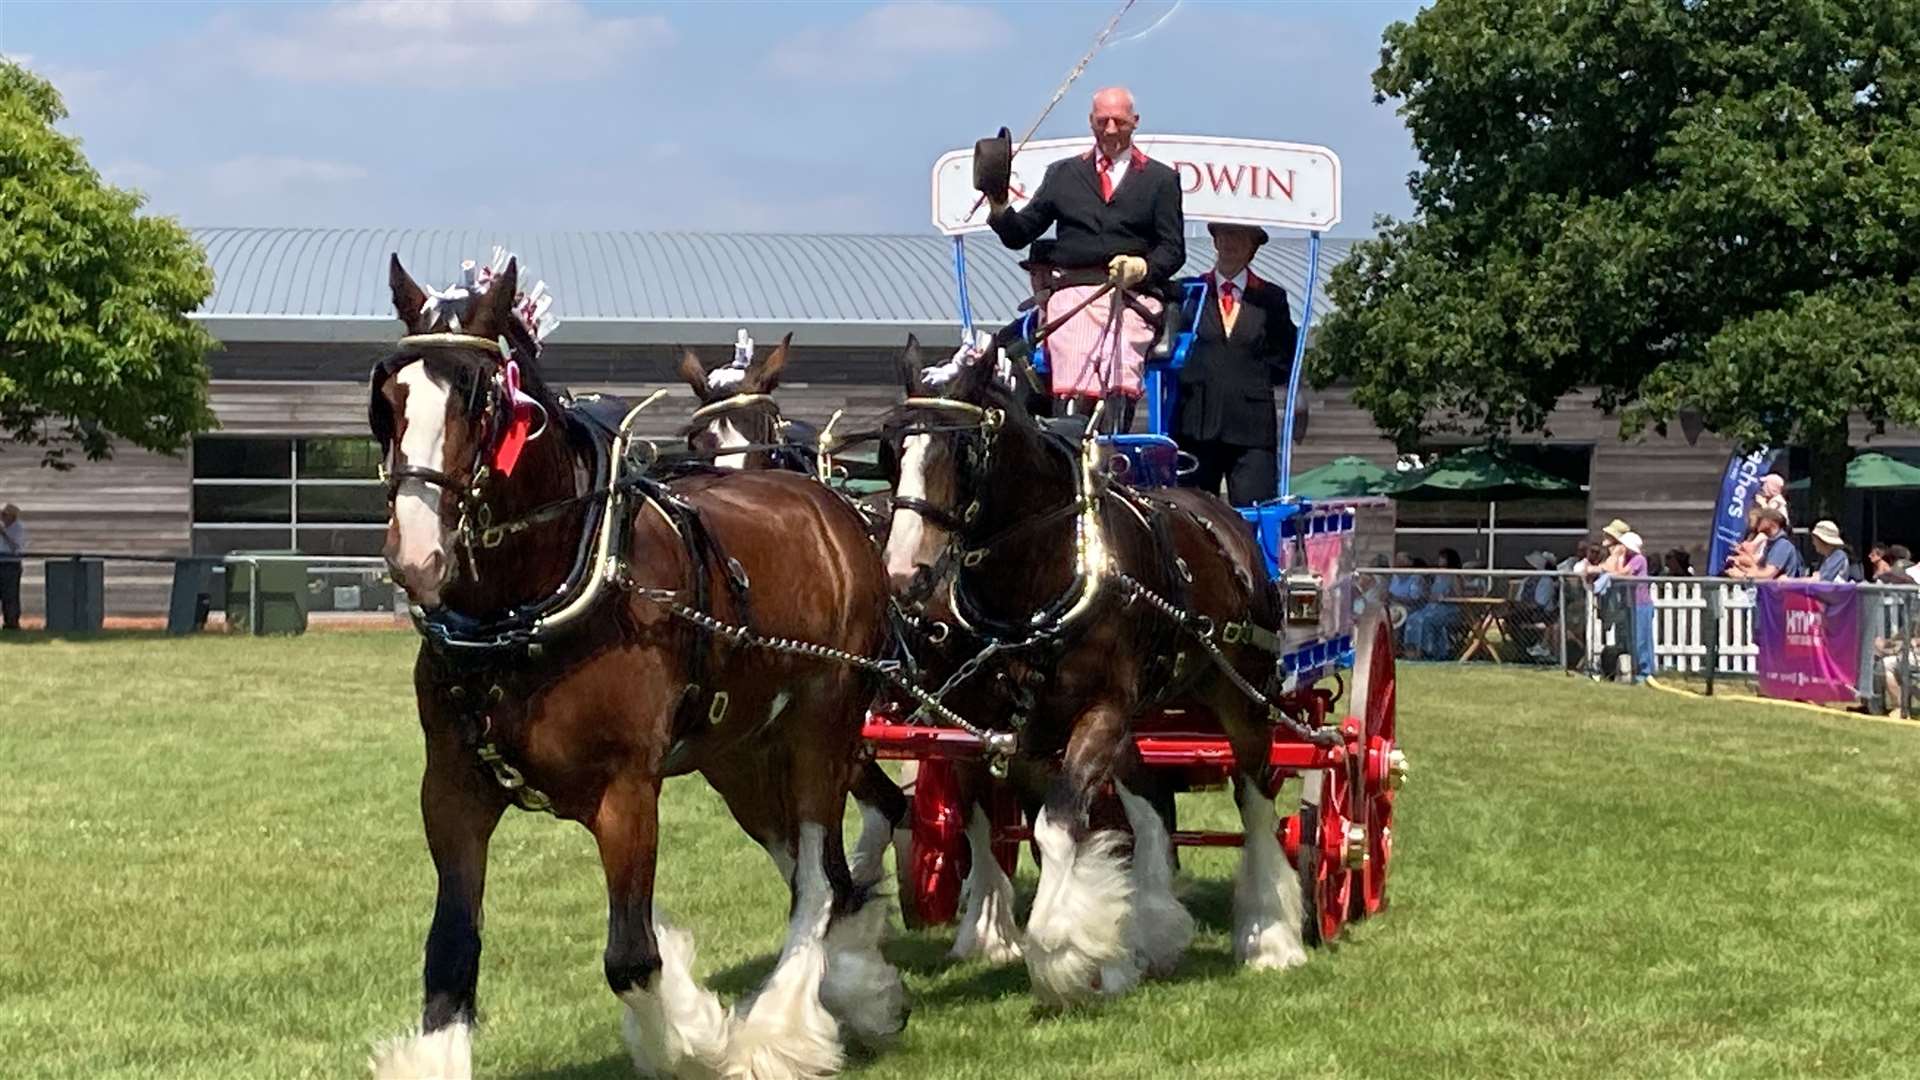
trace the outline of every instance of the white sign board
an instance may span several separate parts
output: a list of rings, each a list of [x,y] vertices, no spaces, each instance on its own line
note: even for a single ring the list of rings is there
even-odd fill
[[[1207,136],[1135,135],[1135,144],[1147,155],[1175,169],[1181,183],[1185,217],[1192,220],[1324,231],[1341,220],[1341,167],[1337,155],[1326,146]],[[972,149],[944,153],[936,162],[932,174],[932,221],[942,233],[953,235],[985,230],[988,210],[972,186]],[[1087,152],[1092,146],[1092,136],[1030,142],[1013,158],[1011,187],[1012,205],[1022,206],[1030,199],[1051,164]]]

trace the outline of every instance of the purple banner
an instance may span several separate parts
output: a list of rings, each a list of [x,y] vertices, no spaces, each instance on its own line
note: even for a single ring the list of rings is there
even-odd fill
[[[1853,701],[1859,697],[1860,606],[1854,585],[1771,582],[1756,587],[1754,636],[1758,650],[1758,682],[1761,693],[1770,697],[1819,702]]]

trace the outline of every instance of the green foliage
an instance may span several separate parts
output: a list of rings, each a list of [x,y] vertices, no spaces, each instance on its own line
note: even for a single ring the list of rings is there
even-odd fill
[[[1410,181],[1418,212],[1413,222],[1390,222],[1330,277],[1337,310],[1324,327],[1313,371],[1321,381],[1352,380],[1358,401],[1403,445],[1442,430],[1495,439],[1544,428],[1556,399],[1581,385],[1598,387],[1604,407],[1620,406],[1626,436],[1696,408],[1711,428],[1741,442],[1793,442],[1844,453],[1849,409],[1877,423],[1920,423],[1920,297],[1912,289],[1920,229],[1920,4],[1837,0],[1442,0],[1409,22],[1389,26],[1375,80],[1378,101],[1399,101],[1424,166]]]
[[[55,88],[18,65],[0,60],[0,438],[38,447],[47,463],[59,465],[74,447],[91,459],[108,457],[115,439],[160,452],[178,452],[192,434],[214,426],[208,403],[206,354],[217,342],[185,317],[209,296],[214,280],[203,253],[176,221],[140,215],[141,196],[106,185],[84,158],[77,140],[54,129],[67,114]]]

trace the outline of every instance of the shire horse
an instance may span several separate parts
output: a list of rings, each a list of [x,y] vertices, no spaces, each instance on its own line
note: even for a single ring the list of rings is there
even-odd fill
[[[1276,837],[1275,777],[1267,762],[1272,721],[1199,646],[1194,635],[1237,622],[1272,629],[1282,610],[1253,537],[1237,513],[1216,496],[1188,489],[1136,493],[1100,475],[1082,441],[1041,427],[986,363],[969,364],[938,388],[927,385],[918,343],[911,338],[899,366],[907,397],[883,422],[883,454],[895,483],[894,512],[884,556],[897,595],[920,602],[923,619],[948,623],[944,643],[921,657],[933,682],[951,679],[989,643],[998,651],[950,692],[949,704],[964,715],[1010,717],[1022,745],[1010,775],[1037,810],[1033,830],[1042,874],[1024,936],[1013,931],[1011,885],[991,855],[976,766],[971,784],[969,904],[955,951],[1006,960],[1023,951],[1036,997],[1047,1007],[1066,1007],[1172,973],[1192,937],[1192,919],[1171,891],[1173,850],[1131,735],[1148,709],[1172,699],[1211,710],[1232,743],[1237,764],[1233,785],[1246,839],[1234,893],[1234,941],[1238,959],[1252,967],[1285,968],[1305,962],[1300,884]],[[1247,683],[1273,691],[1274,655],[1247,644],[1221,644],[1224,659]],[[1143,590],[1189,614],[1184,625],[1156,607]],[[1102,825],[1121,816],[1133,839]]]
[[[604,976],[625,1008],[624,1034],[636,1065],[645,1075],[816,1076],[838,1069],[846,1041],[881,1042],[902,1028],[906,1011],[901,978],[877,950],[887,914],[846,868],[840,825],[874,677],[852,665],[760,647],[700,627],[688,612],[763,634],[874,657],[887,636],[888,579],[858,515],[825,488],[801,476],[773,471],[695,474],[666,483],[623,473],[626,444],[586,400],[565,400],[539,378],[533,338],[515,314],[517,264],[457,304],[424,292],[394,257],[389,275],[394,304],[408,335],[374,373],[369,418],[383,449],[390,517],[385,556],[412,601],[424,639],[413,672],[426,753],[419,801],[439,889],[425,948],[423,1020],[418,1030],[376,1048],[376,1076],[470,1076],[488,842],[504,810],[515,804],[583,824],[594,836],[605,872],[609,910]],[[662,779],[697,771],[722,795],[741,828],[763,847],[790,886],[790,921],[777,965],[753,999],[728,1011],[692,977],[692,936],[665,924],[653,902]],[[524,393],[551,421],[508,468],[497,455],[516,405],[498,339],[508,340]]]
[[[755,357],[731,383],[714,379],[715,374],[740,370],[722,367],[711,374],[692,348],[683,348],[676,370],[701,403],[684,431],[690,451],[721,469],[776,468],[812,472],[818,443],[818,433],[809,424],[784,418],[773,395],[787,362],[792,336],[789,332],[771,352]]]
[[[732,382],[717,381],[693,349],[684,347],[676,370],[700,403],[683,432],[690,453],[718,469],[786,469],[815,474],[818,459],[819,433],[809,422],[785,418],[774,395],[788,360],[793,334],[787,333],[771,352],[754,357]],[[851,793],[861,814],[862,829],[849,856],[850,871],[857,882],[879,881],[884,873],[884,855],[890,845],[895,849],[897,866],[906,866],[908,798],[876,761],[868,761],[856,779]],[[885,525],[877,516],[870,526]]]

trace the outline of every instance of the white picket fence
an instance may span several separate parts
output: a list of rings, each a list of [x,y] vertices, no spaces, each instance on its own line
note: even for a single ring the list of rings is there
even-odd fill
[[[1653,580],[1655,659],[1659,671],[1706,672],[1710,656],[1709,633],[1716,625],[1708,607],[1717,592],[1719,604],[1717,624],[1718,643],[1716,672],[1727,675],[1755,675],[1758,651],[1754,638],[1754,587],[1746,584],[1657,579]],[[1899,636],[1904,619],[1902,593],[1889,590],[1871,590],[1867,597],[1867,637]],[[1597,604],[1587,603],[1586,610],[1588,641],[1615,644],[1613,631],[1603,628]]]

